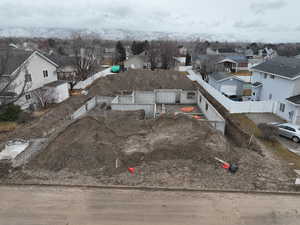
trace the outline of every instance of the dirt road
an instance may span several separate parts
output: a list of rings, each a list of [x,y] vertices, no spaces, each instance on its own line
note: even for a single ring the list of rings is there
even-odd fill
[[[299,224],[300,218],[300,196],[260,194],[220,193],[185,192],[158,192],[130,190],[92,189],[69,188],[53,187],[15,187],[1,186],[0,191],[0,225],[67,225],[82,225],[87,224],[91,225],[95,224],[100,225],[144,225],[148,224],[163,225],[180,225],[203,224],[208,225],[213,224],[220,225],[224,224],[263,225],[279,224],[292,225]]]

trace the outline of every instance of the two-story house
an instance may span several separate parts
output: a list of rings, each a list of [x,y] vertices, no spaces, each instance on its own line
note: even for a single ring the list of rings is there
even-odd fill
[[[251,82],[253,87],[252,90],[252,99],[258,101],[267,101],[269,100],[278,102],[277,107],[276,114],[288,121],[295,123],[300,124],[300,59],[295,58],[283,57],[278,57],[274,58],[255,66],[251,69],[253,73],[252,80]]]
[[[14,76],[15,78],[10,86],[9,93],[13,93],[17,95],[24,93],[19,100],[15,103],[19,105],[24,109],[38,105],[38,96],[36,96],[37,90],[43,87],[53,89],[53,96],[50,98],[53,98],[53,102],[60,102],[64,100],[69,97],[67,82],[58,82],[57,73],[58,65],[47,57],[37,51],[31,52],[11,49],[7,50],[0,50],[0,56],[6,61],[0,65],[1,76],[9,78]]]

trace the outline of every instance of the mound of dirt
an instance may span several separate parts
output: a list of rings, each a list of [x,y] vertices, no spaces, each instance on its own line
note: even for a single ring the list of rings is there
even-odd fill
[[[30,163],[30,167],[55,171],[66,169],[75,172],[103,170],[109,174],[113,174],[123,170],[127,167],[139,165],[144,162],[174,159],[192,159],[198,161],[213,161],[215,156],[230,158],[231,153],[227,143],[223,135],[213,129],[208,123],[199,121],[183,116],[165,116],[155,120],[139,120],[139,113],[117,112],[112,112],[109,115],[97,117],[87,116],[73,123],[68,127],[42,152],[34,159]],[[116,171],[115,164],[117,158],[121,160],[121,167]]]
[[[155,89],[182,89],[191,90],[195,89],[195,85],[185,76],[176,71],[157,70],[153,71],[149,70],[130,70],[124,73],[109,75],[109,76],[98,79],[98,81],[93,84],[89,91],[90,95],[113,95],[122,94],[122,91],[129,91],[135,90],[148,91],[152,91]]]

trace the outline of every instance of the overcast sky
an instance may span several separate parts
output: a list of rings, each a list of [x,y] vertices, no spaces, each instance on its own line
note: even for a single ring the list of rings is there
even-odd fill
[[[29,27],[50,27],[73,28],[87,28],[91,29],[106,28],[121,28],[135,30],[139,30],[198,33],[223,34],[234,35],[243,39],[252,39],[281,42],[288,41],[300,41],[300,0],[228,0],[224,1],[220,0],[46,0],[0,0],[0,27],[12,27],[16,26]]]

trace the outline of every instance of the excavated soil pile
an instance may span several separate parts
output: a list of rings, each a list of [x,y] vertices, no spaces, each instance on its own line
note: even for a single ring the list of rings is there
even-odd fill
[[[144,91],[152,91],[155,89],[180,89],[191,90],[197,87],[185,76],[176,71],[157,70],[153,71],[149,70],[130,70],[123,73],[110,75],[99,79],[93,85],[88,92],[92,95],[112,95],[121,94],[125,91],[139,90]]]
[[[213,161],[215,156],[230,158],[233,154],[230,152],[225,139],[219,132],[213,130],[210,125],[184,116],[172,117],[174,116],[165,116],[155,120],[139,120],[141,112],[132,113],[112,112],[108,117],[95,117],[87,116],[73,123],[63,132],[42,152],[30,163],[30,168],[39,168],[54,171],[66,169],[73,172],[88,171],[98,171],[101,169],[107,173],[111,174],[121,171],[126,167],[139,165],[144,162],[174,159],[191,159],[204,162]],[[115,170],[115,162],[117,158],[121,160],[121,168]]]

